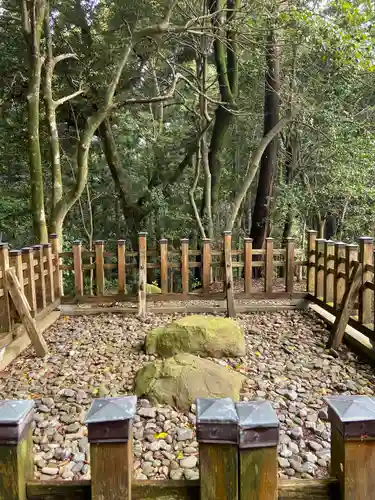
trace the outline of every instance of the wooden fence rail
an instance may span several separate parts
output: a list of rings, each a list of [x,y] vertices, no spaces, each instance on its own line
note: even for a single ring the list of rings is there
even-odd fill
[[[320,239],[318,240],[316,231],[308,231],[307,270],[307,290],[309,294],[308,298],[329,312],[336,316],[333,332],[329,345],[333,347],[339,346],[332,337],[342,338],[347,324],[356,329],[368,337],[371,341],[375,341],[374,320],[375,309],[374,304],[374,253],[373,238],[363,236],[359,240],[359,245]],[[355,266],[360,269],[360,276],[352,272]]]
[[[197,399],[196,433],[199,444],[199,459],[200,479],[196,481],[133,481],[132,421],[136,411],[136,396],[128,397],[95,399],[86,417],[90,447],[91,481],[33,481],[32,428],[34,402],[30,400],[0,402],[0,499],[5,500],[90,500],[149,500],[153,499],[184,500],[273,500],[277,499],[301,500],[320,499],[363,500],[373,498],[375,483],[374,467],[375,459],[375,442],[373,438],[374,419],[368,416],[374,414],[375,399],[364,396],[334,396],[327,398],[332,433],[331,446],[331,477],[326,479],[278,481],[278,463],[279,421],[270,403],[265,401],[235,403],[230,399]]]

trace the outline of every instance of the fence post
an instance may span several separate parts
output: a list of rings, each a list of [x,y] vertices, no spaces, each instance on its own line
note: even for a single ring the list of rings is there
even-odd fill
[[[46,280],[47,293],[50,299],[51,304],[55,301],[54,278],[53,268],[52,251],[51,244],[49,243],[45,243],[47,244],[43,244],[44,257],[45,256],[46,257],[47,271],[47,282]]]
[[[60,298],[64,295],[63,284],[63,280],[62,271],[60,271],[59,243],[57,233],[49,234],[49,240],[51,244],[52,250],[52,254],[54,255],[55,265],[54,277],[55,295],[56,298]]]
[[[188,295],[189,291],[189,239],[181,239],[181,272],[182,292],[184,295]]]
[[[8,291],[7,290],[7,277],[6,272],[9,267],[9,252],[7,243],[2,243],[0,246],[0,268],[2,272],[3,276],[2,280],[4,293],[5,308],[4,315],[2,315],[2,327],[3,331],[11,332],[13,324],[12,320],[11,311],[11,304]]]
[[[40,244],[36,244],[38,245],[33,245],[33,247],[38,264],[37,265],[37,270],[39,277],[39,289],[37,293],[37,298],[39,302],[39,307],[42,311],[46,306],[46,288],[44,270],[44,264],[43,260],[44,256],[43,246]]]
[[[326,398],[329,408],[328,414],[331,425],[331,475],[339,480],[340,486],[340,500],[349,500],[370,499],[374,498],[375,484],[374,464],[375,460],[375,399],[367,396],[334,396]]]
[[[279,435],[279,421],[276,413],[269,402],[262,401],[236,403],[236,408],[239,419],[239,476],[240,500],[276,500],[278,497],[278,471],[277,450]]]
[[[91,500],[132,500],[131,490],[133,470],[132,429],[132,423],[136,410],[136,395],[118,398],[101,398],[94,400],[85,419],[85,423],[88,427],[88,439],[90,443],[91,477]]]
[[[96,285],[96,296],[103,296],[104,294],[105,283],[104,272],[104,240],[98,240],[94,242],[95,250],[95,263]]]
[[[161,291],[164,295],[168,293],[168,240],[164,238],[159,241],[160,249],[160,275]]]
[[[294,257],[295,247],[294,238],[289,237],[286,238],[285,257],[285,284],[286,292],[293,293],[294,279],[294,272],[295,268],[294,263]]]
[[[75,295],[79,297],[83,296],[83,291],[84,287],[83,282],[82,259],[82,248],[81,241],[77,240],[72,243],[73,259],[74,279]]]
[[[233,401],[229,398],[218,399],[204,398],[197,398],[197,439],[199,443],[200,489],[200,499],[205,500],[239,500],[238,470],[238,452],[237,448],[238,436],[238,418]]]
[[[373,238],[369,237],[360,237],[360,261],[362,264],[362,287],[359,296],[359,322],[365,325],[372,324],[372,291],[364,286],[367,281],[371,281],[371,277],[372,273],[367,269],[367,265],[373,265]]]
[[[20,284],[21,291],[24,293],[24,284],[23,269],[22,254],[20,250],[9,250],[9,255],[10,267],[14,267],[17,278]],[[10,312],[12,323],[13,327],[13,322],[18,315],[14,307],[14,304],[10,301],[9,305],[10,307]]]
[[[315,293],[315,278],[316,272],[315,268],[316,262],[316,249],[317,231],[313,230],[307,231],[308,235],[307,250],[307,292],[313,294]]]
[[[228,317],[235,317],[236,315],[234,299],[233,280],[232,252],[232,235],[231,231],[224,231],[224,257],[225,279],[225,284],[224,289],[226,294],[227,306],[227,313]]]
[[[0,496],[1,500],[26,500],[27,496],[26,487],[26,482],[32,479],[33,473],[32,430],[31,424],[33,419],[33,412],[34,402],[30,400],[17,401],[13,400],[4,400],[0,402]]]
[[[346,246],[346,253],[345,274],[345,288],[349,287],[348,286],[350,276],[354,261],[358,261],[358,250],[359,248],[357,244],[349,244],[347,245]]]
[[[244,292],[247,294],[251,294],[252,290],[252,242],[253,242],[252,238],[244,238]]]
[[[334,282],[334,305],[336,309],[340,307],[345,291],[345,274],[346,256],[345,243],[341,242],[335,242],[335,259]]]
[[[274,242],[273,238],[266,238],[265,254],[264,263],[265,269],[264,276],[265,274],[264,285],[264,289],[266,293],[272,293],[273,281],[273,272],[274,268],[273,261],[273,254]]]
[[[146,315],[147,305],[146,306],[147,270],[147,232],[140,232],[139,235],[139,294],[138,292],[139,300],[139,315],[142,317]]]
[[[203,250],[202,255],[203,253],[202,274],[202,286],[204,294],[209,293],[210,282],[211,270],[211,240],[206,237],[203,241]]]
[[[27,247],[22,249],[22,253],[24,256],[27,267],[26,271],[28,282],[26,289],[26,295],[30,308],[30,314],[34,319],[36,315],[37,305],[36,296],[35,281],[34,258],[33,248]]]
[[[329,303],[333,304],[334,296],[334,242],[330,240],[325,240],[324,247],[324,297],[323,299],[325,303]]]
[[[324,245],[325,239],[316,239],[315,254],[315,295],[318,299],[323,300],[324,288],[324,281],[325,283],[324,274]]]
[[[125,294],[126,292],[126,240],[118,240],[117,245],[117,260],[118,282],[118,294]]]

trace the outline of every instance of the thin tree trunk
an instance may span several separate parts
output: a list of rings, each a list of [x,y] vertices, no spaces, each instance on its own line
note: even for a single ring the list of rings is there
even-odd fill
[[[251,234],[254,248],[259,249],[263,247],[267,234],[269,219],[269,206],[274,176],[277,168],[278,140],[276,136],[268,145],[263,154],[261,161],[257,192],[253,213]],[[264,106],[264,137],[278,123],[280,106],[278,93],[280,88],[279,59],[279,51],[273,28],[267,38],[266,49],[265,99]]]

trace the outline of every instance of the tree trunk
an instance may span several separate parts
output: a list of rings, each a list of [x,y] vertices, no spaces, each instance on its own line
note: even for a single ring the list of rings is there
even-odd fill
[[[31,205],[34,236],[39,243],[48,243],[48,238],[44,202],[44,192],[42,162],[40,147],[39,127],[41,71],[42,65],[42,60],[40,50],[41,35],[43,26],[45,5],[44,1],[34,0],[28,3],[24,0],[23,5],[23,20],[24,34],[28,45],[29,53],[29,78],[27,98],[28,126],[28,144],[31,193]]]
[[[274,176],[277,168],[278,140],[276,136],[267,146],[262,156],[258,184],[256,199],[253,213],[251,234],[254,248],[259,249],[263,247],[267,234],[269,219],[269,206],[273,183]],[[280,106],[278,93],[280,88],[279,59],[279,51],[273,29],[267,37],[266,52],[265,96],[264,109],[264,137],[276,125],[279,120],[279,110]]]
[[[284,163],[285,173],[285,185],[290,188],[294,180],[298,159],[298,138],[297,131],[291,126],[288,131],[286,138],[285,165]],[[286,244],[286,239],[292,236],[292,229],[294,218],[294,207],[292,203],[288,202],[288,208],[286,218],[284,225],[283,236],[283,243]]]

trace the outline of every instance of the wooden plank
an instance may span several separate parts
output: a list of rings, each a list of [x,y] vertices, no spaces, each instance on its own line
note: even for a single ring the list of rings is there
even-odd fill
[[[74,280],[75,296],[82,296],[84,293],[83,272],[82,267],[82,248],[81,241],[77,240],[72,243],[73,258]]]
[[[54,233],[49,235],[49,241],[51,244],[55,271],[54,272],[55,298],[57,298],[64,296],[62,271],[60,269],[59,243],[58,235]]]
[[[335,250],[334,283],[334,307],[337,308],[341,305],[345,291],[346,285],[345,273],[346,253],[346,247],[345,243],[341,242],[335,242]]]
[[[28,334],[36,352],[37,356],[44,357],[48,351],[47,345],[43,337],[38,330],[34,320],[31,315],[23,290],[21,290],[20,285],[13,269],[9,269],[6,271],[7,275],[7,287],[11,298],[16,308],[22,322]]]
[[[30,307],[31,316],[35,318],[37,311],[36,289],[35,286],[35,274],[34,265],[33,248],[27,247],[22,249],[22,254],[27,266],[26,274],[27,278],[27,284],[25,296]]]
[[[44,253],[42,245],[34,245],[33,247],[34,251],[34,255],[36,258],[34,262],[36,261],[36,267],[38,275],[37,279],[35,275],[35,278],[37,290],[36,295],[37,293],[37,306],[40,311],[45,308],[47,304],[46,297],[46,289],[44,269]],[[23,290],[23,286],[21,289]]]
[[[326,479],[306,479],[284,480],[279,481],[278,500],[339,500],[339,484],[336,478],[328,478]]]
[[[253,242],[252,238],[244,238],[244,292],[250,294],[252,291],[252,272],[253,274],[252,267],[253,264],[252,259],[252,246]]]
[[[315,274],[316,276],[315,267],[315,255],[316,247],[317,231],[313,230],[307,231],[308,235],[307,252],[307,291],[313,294],[315,291]]]
[[[29,481],[27,484],[27,500],[34,500],[91,500],[91,481],[84,480],[74,481],[65,481],[61,480],[59,481],[54,480],[50,481]]]
[[[105,282],[104,273],[104,241],[99,240],[94,243],[95,247],[95,263],[96,285],[96,296],[100,296],[104,295]]]
[[[186,296],[189,292],[189,239],[181,239],[181,273],[182,293]]]
[[[330,240],[326,240],[324,243],[324,279],[323,300],[327,303],[333,303],[334,295],[334,242]]]
[[[9,332],[13,331],[12,330],[13,323],[11,315],[11,306],[9,298],[9,294],[7,292],[7,271],[9,268],[9,253],[8,244],[0,244],[0,267],[2,271],[3,275],[4,303],[4,308],[1,312],[0,319],[0,327],[1,331]]]
[[[52,248],[50,243],[48,243],[43,245],[44,253],[46,261],[47,273],[46,286],[46,290],[47,296],[49,300],[49,303],[53,303],[55,300],[55,287],[54,280],[53,261]]]
[[[161,290],[162,294],[168,294],[168,239],[161,239],[159,243],[160,247],[160,276]]]
[[[98,443],[90,443],[90,452],[91,474],[92,479],[91,484],[91,496],[92,500],[132,500],[131,488],[132,468],[132,441],[121,443],[113,442]]]
[[[138,312],[141,317],[145,317],[147,310],[146,297],[147,275],[147,233],[139,233],[139,276],[138,299]]]
[[[291,293],[293,292],[294,278],[294,270],[295,266],[294,262],[295,246],[294,239],[289,237],[286,239],[285,260],[285,288],[287,292]]]
[[[22,258],[22,254],[20,250],[11,250],[9,253],[10,261],[10,265],[15,268],[16,275],[22,290],[24,287],[23,266]]]
[[[316,239],[315,254],[315,296],[323,300],[324,290],[324,245],[325,239]]]
[[[211,444],[201,442],[199,447],[200,455],[200,469],[201,487],[200,498],[203,500],[238,500],[239,496],[238,473],[238,451],[236,445],[224,444]]]
[[[126,240],[118,240],[117,245],[117,261],[118,283],[118,294],[126,293]]]
[[[236,316],[235,304],[234,299],[233,279],[232,258],[232,233],[229,231],[224,231],[224,257],[225,279],[225,284],[224,289],[226,294],[227,308],[227,316],[233,318]]]
[[[277,500],[277,494],[278,481],[277,470],[277,448],[273,446],[271,447],[258,448],[239,450],[240,459],[240,493],[239,500]]]
[[[359,320],[362,324],[366,325],[372,323],[372,300],[373,294],[371,290],[367,289],[363,286],[367,281],[372,281],[373,277],[372,273],[367,270],[366,269],[367,264],[373,265],[373,238],[369,237],[361,237],[359,241],[360,241],[360,261],[362,264],[362,287],[361,291],[359,295]]]
[[[211,277],[211,259],[212,261],[211,252],[211,240],[207,238],[202,241],[203,245],[203,250],[202,254],[203,256],[202,279],[202,287],[204,292],[208,294],[209,290]]]
[[[339,313],[336,316],[335,322],[333,326],[331,335],[327,345],[328,348],[337,349],[341,343],[344,336],[345,330],[349,320],[356,295],[360,289],[362,276],[362,264],[357,262],[353,267],[349,285],[343,298]]]
[[[265,267],[264,278],[264,291],[267,293],[272,293],[273,283],[273,274],[274,270],[273,261],[273,254],[274,242],[273,238],[266,238],[265,259],[264,263]]]

